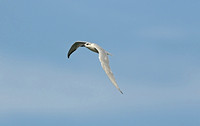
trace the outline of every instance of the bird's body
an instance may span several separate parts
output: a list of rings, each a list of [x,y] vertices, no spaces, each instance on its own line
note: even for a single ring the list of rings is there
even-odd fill
[[[78,41],[74,43],[71,47],[68,53],[68,59],[72,53],[79,47],[85,47],[94,52],[98,53],[99,55],[99,59],[101,63],[102,68],[103,68],[110,80],[119,91],[123,94],[119,87],[118,86],[113,74],[110,68],[109,64],[109,60],[107,55],[111,55],[110,53],[106,51],[101,47],[98,45],[97,44],[83,41]]]

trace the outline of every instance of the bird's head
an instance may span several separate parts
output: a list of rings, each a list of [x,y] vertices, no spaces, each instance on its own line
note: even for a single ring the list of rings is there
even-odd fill
[[[92,47],[92,43],[88,42],[87,41],[84,45],[85,47],[90,48]]]

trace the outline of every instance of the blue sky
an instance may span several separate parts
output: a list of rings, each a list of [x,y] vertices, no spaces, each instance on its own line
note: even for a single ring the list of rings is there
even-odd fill
[[[183,1],[179,0],[126,0],[122,1],[106,0],[97,1],[87,0],[83,1],[75,0],[59,0],[55,1],[51,0],[0,0],[0,114],[0,125],[3,126],[42,126],[46,125],[51,126],[63,125],[108,126],[112,125],[119,126],[186,126],[200,126],[200,59],[200,18],[199,14],[200,10],[200,1],[196,0],[187,0]],[[66,54],[71,45],[78,40],[94,42],[98,44],[113,55],[110,57],[110,66],[124,95],[120,94],[111,83],[102,69],[97,54],[83,48],[78,49],[68,60]]]

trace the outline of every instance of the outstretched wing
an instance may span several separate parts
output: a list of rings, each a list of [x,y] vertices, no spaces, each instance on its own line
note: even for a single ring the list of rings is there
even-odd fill
[[[107,54],[107,52],[103,49],[101,47],[97,46],[96,49],[98,50],[99,54],[99,59],[101,63],[101,65],[103,69],[106,73],[110,80],[117,89],[123,94],[123,92],[122,92],[117,84],[117,83],[113,74],[110,68],[109,64],[109,60]]]
[[[71,47],[69,51],[68,52],[68,59],[72,53],[79,47],[83,47],[86,42],[75,42]]]

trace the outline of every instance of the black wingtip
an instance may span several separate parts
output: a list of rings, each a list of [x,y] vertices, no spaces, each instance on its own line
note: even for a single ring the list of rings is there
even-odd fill
[[[69,59],[71,54],[69,53],[68,53],[67,56]]]
[[[123,93],[119,88],[120,93],[123,94]]]

